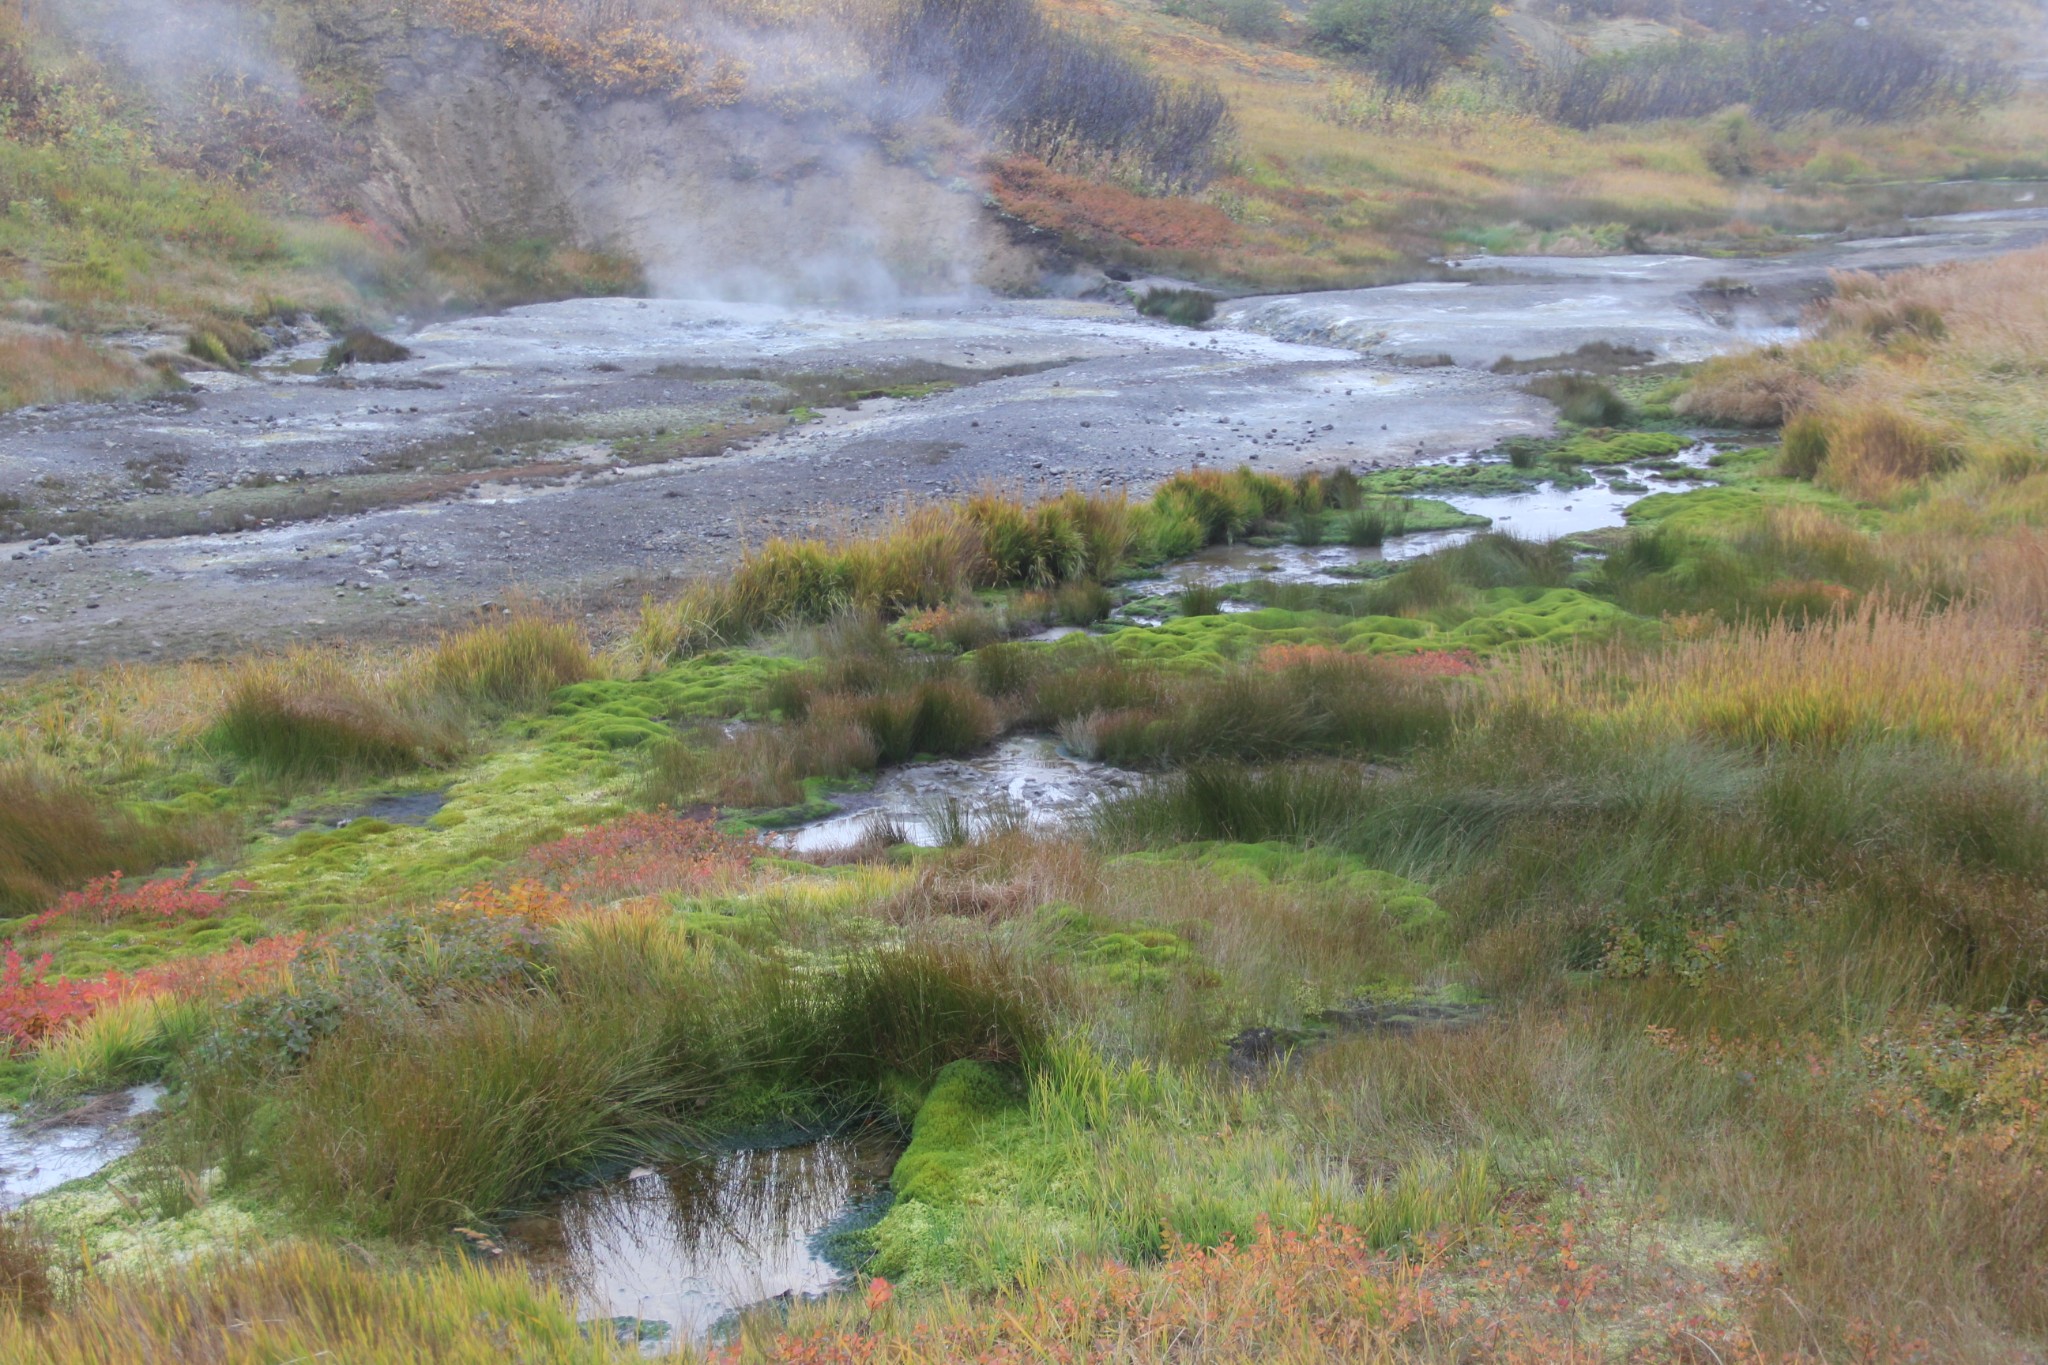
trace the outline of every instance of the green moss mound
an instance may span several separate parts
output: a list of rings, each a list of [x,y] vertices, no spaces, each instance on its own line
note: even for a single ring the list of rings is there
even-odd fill
[[[552,701],[549,730],[555,740],[607,749],[628,749],[672,737],[670,723],[676,720],[726,718],[744,715],[772,680],[802,667],[796,660],[747,651],[725,650],[692,657],[650,677],[630,680],[608,679],[577,683],[558,690]]]

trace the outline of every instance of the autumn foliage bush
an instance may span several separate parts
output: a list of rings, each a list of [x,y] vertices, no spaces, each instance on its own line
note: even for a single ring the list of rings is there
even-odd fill
[[[56,980],[49,975],[55,957],[49,953],[30,962],[10,941],[0,959],[0,1035],[18,1047],[33,1047],[80,1023],[108,1004],[138,996],[168,995],[179,999],[230,1002],[275,985],[290,969],[304,948],[307,936],[302,933],[267,938],[203,956],[183,959],[127,973],[110,970],[94,977]]]
[[[1149,251],[1196,254],[1217,251],[1237,241],[1238,227],[1220,208],[1189,197],[1141,195],[1118,185],[1058,171],[1031,157],[1014,157],[997,162],[991,169],[990,193],[1003,212],[1066,238],[1102,245],[1124,244]]]
[[[517,906],[539,910],[538,919],[557,918],[562,911],[544,892],[551,887],[572,898],[604,901],[680,888],[744,870],[759,850],[754,840],[726,834],[709,818],[694,818],[666,810],[629,816],[531,849],[522,861],[539,880],[514,884],[510,890],[492,892],[484,899],[505,913],[526,913]]]
[[[30,964],[10,943],[0,964],[0,1033],[17,1046],[32,1046],[93,1014],[99,1007],[128,993],[133,987],[121,974],[109,971],[103,977],[73,980],[51,980],[48,975],[53,959],[47,954]]]
[[[200,886],[195,863],[178,876],[124,885],[124,874],[117,871],[89,883],[84,889],[65,894],[54,907],[28,922],[27,931],[40,930],[60,920],[86,920],[104,925],[131,918],[166,924],[213,917],[225,910],[226,896]]]

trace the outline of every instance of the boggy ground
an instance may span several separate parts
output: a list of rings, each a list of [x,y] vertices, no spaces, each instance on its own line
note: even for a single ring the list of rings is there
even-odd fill
[[[1721,453],[1705,487],[1643,499],[1615,531],[1548,546],[1490,534],[1350,585],[1241,584],[1242,613],[1191,591],[1151,626],[1102,621],[1123,575],[1226,539],[1367,536],[1409,471],[1290,480],[1249,470],[1170,477],[1153,497],[925,504],[877,539],[773,543],[649,603],[631,643],[596,653],[574,624],[527,613],[422,645],[48,675],[6,689],[0,879],[15,950],[0,986],[8,1090],[34,1104],[160,1077],[166,1115],[132,1157],[6,1221],[0,1360],[615,1360],[631,1353],[494,1251],[504,1224],[561,1188],[693,1145],[844,1125],[893,1125],[908,1139],[885,1211],[838,1246],[861,1278],[826,1302],[762,1304],[698,1353],[724,1361],[2038,1360],[2046,1337],[2048,794],[2045,790],[2048,465],[2033,374],[2048,343],[2048,270],[2039,251],[1845,287],[1802,345],[1712,361],[1638,405],[1704,423],[1788,415],[1784,438]],[[933,850],[876,839],[819,863],[775,857],[749,831],[798,818],[880,767],[981,750],[1003,731],[1039,732],[1149,778],[1060,832],[956,819]],[[1582,431],[1488,474],[1561,479],[1666,434]],[[1050,642],[1021,639],[1060,617],[1097,629]]]
[[[413,359],[317,375],[325,334],[278,352],[247,374],[196,374],[197,392],[140,404],[33,409],[0,418],[0,543],[0,667],[179,656],[285,641],[403,634],[516,594],[592,610],[633,600],[662,578],[706,572],[772,534],[869,528],[907,502],[996,485],[1020,490],[1146,488],[1189,464],[1323,470],[1417,462],[1546,429],[1548,408],[1487,368],[1502,355],[1531,360],[1605,342],[1654,360],[1695,360],[1741,341],[1785,337],[1835,267],[1882,268],[2012,250],[2048,233],[2038,214],[2019,210],[1771,261],[1641,258],[1496,262],[1464,282],[1241,301],[1210,331],[1166,327],[1108,303],[996,303],[918,308],[880,316],[642,300],[587,300],[426,327],[404,337]]]

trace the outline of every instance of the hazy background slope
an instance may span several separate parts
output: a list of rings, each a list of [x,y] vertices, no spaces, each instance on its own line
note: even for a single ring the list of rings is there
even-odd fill
[[[1535,0],[1503,7],[1462,0],[906,0],[436,0],[403,9],[359,0],[26,0],[0,16],[0,286],[12,323],[0,343],[0,404],[130,391],[188,364],[238,364],[292,318],[319,312],[333,325],[582,294],[624,292],[871,304],[978,287],[1023,292],[1097,279],[1077,265],[1164,271],[1252,290],[1343,285],[1411,275],[1430,255],[1480,252],[1771,251],[1814,231],[1887,230],[1905,214],[2023,199],[2048,171],[2042,95],[2028,79],[2045,24],[2039,0],[1825,6],[1798,0]]]

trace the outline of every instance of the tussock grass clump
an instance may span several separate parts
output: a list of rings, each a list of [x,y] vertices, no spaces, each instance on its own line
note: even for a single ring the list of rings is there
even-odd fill
[[[1840,516],[1808,505],[1780,506],[1721,534],[1698,533],[1681,525],[1659,524],[1639,530],[1609,553],[1599,569],[1599,591],[1628,610],[1646,615],[1702,614],[1730,621],[1786,618],[1796,622],[1848,610],[1892,580],[1897,569],[1876,538]]]
[[[1631,411],[1628,404],[1604,381],[1589,375],[1573,373],[1538,376],[1523,387],[1527,392],[1555,403],[1564,419],[1577,425],[1591,427],[1612,427],[1627,420]]]
[[[1674,407],[1683,415],[1755,424],[1787,423],[1786,472],[1858,499],[1895,503],[1919,489],[1943,485],[1944,479],[2025,482],[2039,456],[2048,409],[2039,384],[2015,382],[2048,341],[2048,321],[2040,281],[2048,267],[2048,252],[2038,248],[1997,258],[1886,277],[1843,275],[1808,341],[1709,362]]]
[[[1820,392],[1824,377],[1813,372],[1816,355],[1803,347],[1795,354],[1780,345],[1713,359],[1701,367],[1686,390],[1672,405],[1680,416],[1738,426],[1765,428],[1779,426],[1811,404]]]
[[[730,577],[692,585],[671,599],[644,602],[635,646],[652,661],[741,641],[768,630],[825,622],[846,613],[902,614],[951,608],[979,589],[1025,587],[1045,590],[1110,581],[1130,566],[1187,555],[1207,545],[1233,541],[1261,526],[1283,528],[1289,518],[1319,518],[1336,502],[1357,493],[1357,482],[1309,476],[1299,482],[1243,469],[1230,473],[1197,469],[1169,478],[1146,504],[1134,506],[1121,497],[1088,497],[1074,491],[1036,505],[988,492],[959,505],[922,508],[880,536],[838,544],[776,540],[746,555]]]
[[[215,317],[194,325],[187,335],[187,353],[194,358],[222,369],[240,371],[247,363],[263,356],[271,348],[269,339],[245,322],[235,318]]]
[[[329,349],[323,365],[330,371],[349,365],[378,365],[399,363],[411,359],[413,354],[408,348],[367,328],[357,327],[351,329]]]
[[[1177,598],[1177,610],[1181,616],[1190,618],[1219,615],[1221,611],[1223,598],[1221,590],[1215,586],[1197,584],[1184,589]]]
[[[0,1357],[68,1365],[114,1361],[205,1361],[212,1365],[246,1365],[327,1355],[360,1362],[465,1362],[513,1356],[582,1365],[613,1365],[628,1355],[607,1338],[582,1329],[568,1300],[523,1272],[450,1261],[416,1272],[373,1269],[342,1248],[295,1241],[251,1259],[191,1266],[157,1278],[88,1276],[64,1315],[44,1319],[11,1315],[0,1317]]]
[[[1861,499],[1881,499],[1956,467],[1964,458],[1951,438],[1932,428],[1926,421],[1897,408],[1883,406],[1835,412],[1824,411],[1817,416],[1825,431],[1826,460],[1820,464],[1815,481]]]
[[[231,685],[209,737],[217,748],[267,776],[290,780],[335,779],[349,775],[390,774],[451,758],[461,745],[460,729],[449,714],[395,697],[390,686],[350,675],[338,660],[306,655],[244,669]]]
[[[987,560],[989,582],[998,584],[1021,583],[1044,588],[1083,576],[1091,569],[1089,549],[1079,527],[1056,502],[1027,507],[1012,500],[986,494],[968,501],[964,514],[979,529]]]
[[[1395,662],[1318,647],[1281,647],[1255,665],[1202,674],[1157,679],[1153,698],[1109,707],[1104,696],[1065,697],[1042,687],[1038,706],[1051,711],[1074,749],[1122,766],[1149,767],[1228,759],[1255,761],[1308,752],[1394,755],[1449,730],[1455,701],[1441,679],[1422,676]]]
[[[1373,499],[1358,506],[1345,514],[1343,526],[1344,541],[1349,545],[1368,548],[1381,546],[1389,536],[1399,537],[1405,531],[1406,509],[1399,501],[1387,499]]]
[[[0,1309],[0,1331],[4,1331],[5,1324],[36,1320],[46,1316],[54,1305],[55,1298],[50,1280],[52,1249],[29,1220],[17,1212],[0,1217]]]
[[[648,1151],[673,1134],[670,1116],[701,1092],[653,1049],[654,1039],[613,1017],[570,1010],[557,1001],[498,999],[459,1002],[431,1016],[363,1019],[343,1026],[320,1047],[293,1087],[291,1119],[276,1140],[275,1161],[290,1196],[309,1208],[337,1214],[378,1233],[412,1235],[508,1207],[537,1190],[549,1174]]]
[[[1153,287],[1137,299],[1137,309],[1143,315],[1158,318],[1182,326],[1197,327],[1212,320],[1216,313],[1217,296],[1202,290],[1177,288],[1173,289]]]
[[[1646,736],[1694,733],[1761,747],[1783,745],[1824,748],[1888,739],[1931,740],[1994,763],[2033,764],[2048,729],[2048,693],[2031,667],[2027,643],[1990,617],[1964,612],[1930,613],[1877,598],[1857,609],[1816,622],[1774,621],[1755,628],[1732,628],[1648,655],[1616,647],[1569,661],[1524,657],[1498,675],[1504,705],[1611,719]]]
[[[35,1055],[35,1084],[39,1093],[60,1095],[106,1089],[158,1078],[171,1061],[194,1045],[214,1021],[209,1004],[141,991],[99,1006],[92,1014],[41,1044]]]
[[[509,621],[485,623],[441,640],[424,666],[427,684],[432,692],[478,703],[512,709],[530,709],[542,705],[557,688],[594,677],[598,669],[584,631],[574,624],[525,614]]]
[[[822,969],[730,954],[667,913],[642,907],[568,922],[550,936],[517,918],[393,920],[341,941],[323,966],[300,971],[282,992],[249,1001],[198,1071],[177,1134],[203,1159],[243,1171],[266,1168],[300,1209],[378,1233],[411,1237],[522,1206],[555,1177],[663,1149],[737,1119],[841,1112],[874,1105],[884,1082],[918,1087],[953,1060],[1019,1061],[1040,1047],[1045,990],[994,949],[915,943],[849,952]],[[275,1122],[253,1124],[258,1109],[275,1103]]]
[[[971,752],[989,742],[1000,728],[993,707],[971,685],[962,679],[942,678],[920,681],[904,692],[865,696],[834,696],[815,701],[808,721],[827,733],[849,722],[870,737],[880,763],[900,762],[921,754],[956,755]]]
[[[1112,848],[1153,848],[1210,840],[1253,844],[1270,840],[1300,844],[1331,842],[1352,824],[1369,789],[1370,779],[1352,767],[1300,764],[1260,771],[1228,765],[1209,764],[1196,767],[1136,794],[1103,805],[1094,821],[1097,832]]]
[[[112,807],[85,787],[23,763],[0,764],[0,914],[21,914],[53,902],[59,893],[90,878],[116,871],[142,873],[195,857],[207,847],[209,832],[197,823],[139,819]]]
[[[744,556],[732,573],[718,582],[696,584],[668,602],[644,604],[639,639],[642,652],[655,659],[741,641],[768,630],[821,623],[847,612],[902,612],[946,606],[990,579],[986,549],[976,524],[958,509],[938,506],[912,513],[884,535],[834,546],[817,541],[774,540]]]

